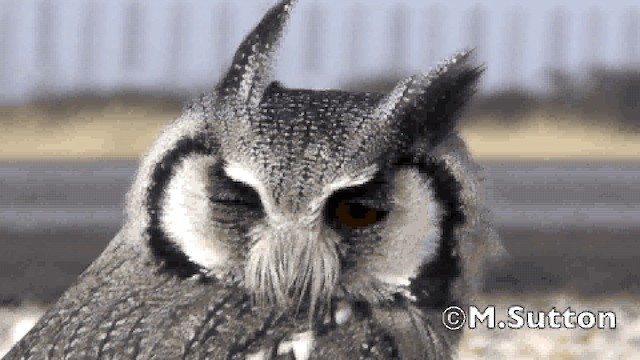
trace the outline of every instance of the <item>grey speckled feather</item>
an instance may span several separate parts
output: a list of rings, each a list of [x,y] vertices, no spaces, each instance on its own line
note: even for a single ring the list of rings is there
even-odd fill
[[[273,55],[295,2],[284,0],[275,5],[239,47],[229,71],[214,90],[189,102],[180,118],[166,126],[142,161],[128,196],[125,224],[101,255],[19,343],[6,355],[5,359],[302,359],[447,359],[453,357],[461,333],[446,330],[441,323],[441,313],[447,306],[469,304],[479,284],[485,263],[503,252],[483,204],[480,173],[455,130],[457,115],[474,90],[483,68],[471,64],[469,51],[459,53],[428,72],[402,81],[388,94],[290,89],[269,80]]]

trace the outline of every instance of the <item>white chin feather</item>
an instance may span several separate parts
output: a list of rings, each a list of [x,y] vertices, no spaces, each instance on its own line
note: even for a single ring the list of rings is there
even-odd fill
[[[294,335],[292,340],[284,342],[280,344],[277,350],[277,354],[280,356],[289,354],[293,353],[295,360],[307,360],[310,356],[313,349],[314,343],[314,336],[311,330],[306,332],[300,333]]]

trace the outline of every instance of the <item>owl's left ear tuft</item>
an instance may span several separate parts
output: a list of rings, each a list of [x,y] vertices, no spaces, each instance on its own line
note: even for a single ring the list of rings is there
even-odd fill
[[[460,112],[469,99],[476,91],[478,80],[484,71],[484,67],[470,64],[470,60],[473,50],[461,52],[443,62],[427,73],[411,77],[400,82],[382,102],[378,108],[378,115],[399,123],[400,129],[411,137],[414,141],[427,142],[435,146],[441,139],[448,135],[455,129]]]

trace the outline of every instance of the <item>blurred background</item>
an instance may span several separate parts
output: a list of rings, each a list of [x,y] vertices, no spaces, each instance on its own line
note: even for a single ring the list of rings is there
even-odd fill
[[[478,303],[497,305],[500,312],[516,304],[538,311],[560,309],[617,311],[617,330],[467,330],[459,358],[539,358],[578,359],[631,358],[640,351],[640,152],[640,5],[634,0],[539,1],[301,0],[279,55],[276,77],[289,86],[376,91],[387,91],[403,76],[426,70],[458,49],[476,47],[476,59],[488,66],[478,94],[462,118],[459,129],[475,158],[486,169],[488,202],[510,258],[491,268]],[[162,126],[179,115],[183,101],[212,87],[228,66],[235,48],[274,0],[0,0],[0,357],[104,248],[121,225],[124,197],[136,169],[137,161]]]

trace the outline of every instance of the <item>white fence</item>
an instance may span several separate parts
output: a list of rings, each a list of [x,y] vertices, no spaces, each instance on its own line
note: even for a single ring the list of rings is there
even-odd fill
[[[470,2],[461,0],[441,1],[397,0],[301,0],[280,54],[278,77],[288,85],[310,87],[339,87],[353,80],[384,76],[398,76],[427,69],[440,59],[460,48],[477,46],[479,59],[489,66],[483,85],[488,90],[511,86],[542,90],[547,84],[545,73],[550,68],[578,72],[594,65],[640,67],[640,7],[635,0],[573,2],[568,6],[559,0]],[[110,93],[122,90],[192,92],[211,86],[229,62],[235,47],[274,0],[0,0],[0,103],[14,103],[49,94],[71,94],[83,92]]]

